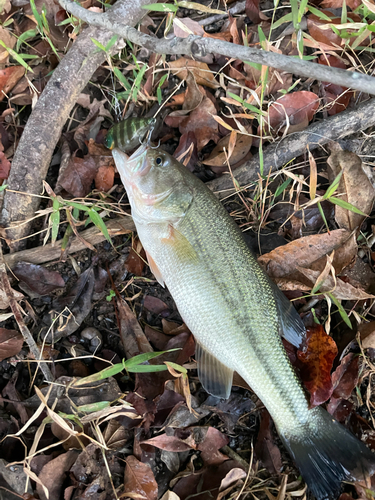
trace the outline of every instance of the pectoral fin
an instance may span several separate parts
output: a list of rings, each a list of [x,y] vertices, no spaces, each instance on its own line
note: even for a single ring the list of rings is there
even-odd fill
[[[150,267],[152,273],[161,286],[165,286],[164,284],[164,280],[161,273],[154,260],[151,256],[146,249],[146,254],[148,263]]]
[[[274,282],[271,282],[275,298],[279,321],[279,331],[280,335],[293,345],[296,347],[300,347],[306,336],[306,329],[298,313],[292,304]]]
[[[181,259],[185,261],[198,262],[198,256],[195,250],[191,244],[185,236],[176,228],[172,225],[168,225],[168,235],[161,240],[163,244],[171,245],[176,251]]]
[[[196,343],[196,350],[195,354],[198,365],[198,377],[204,388],[207,392],[217,397],[227,399],[230,395],[233,378],[233,371],[227,367],[218,360],[197,342]]]

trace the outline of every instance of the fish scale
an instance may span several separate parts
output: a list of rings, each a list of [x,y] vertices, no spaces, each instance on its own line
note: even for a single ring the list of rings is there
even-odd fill
[[[183,319],[196,338],[196,355],[199,379],[207,392],[219,397],[229,397],[234,371],[239,373],[261,400],[270,413],[282,440],[314,495],[320,500],[337,497],[342,481],[361,479],[375,469],[374,456],[368,448],[337,422],[321,407],[309,409],[308,400],[284,349],[280,335],[296,346],[300,346],[305,334],[303,323],[294,308],[258,264],[255,257],[248,248],[238,227],[221,204],[205,185],[176,160],[163,151],[144,144],[130,158],[119,150],[114,148],[113,156],[127,192],[138,234],[147,255],[152,272],[161,284],[167,286]]]

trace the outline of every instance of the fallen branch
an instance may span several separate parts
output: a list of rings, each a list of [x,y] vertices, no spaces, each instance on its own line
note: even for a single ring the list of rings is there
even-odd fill
[[[191,35],[186,38],[160,39],[140,32],[117,21],[111,21],[104,15],[87,10],[71,0],[59,0],[60,5],[74,16],[94,26],[109,30],[134,43],[148,49],[152,52],[162,54],[188,55],[194,57],[203,57],[210,53],[216,53],[228,57],[260,64],[300,76],[311,78],[321,81],[328,82],[375,95],[375,78],[355,71],[350,71],[313,63],[294,57],[249,47],[242,46],[213,38]]]
[[[13,294],[13,292],[8,278],[2,250],[0,243],[0,278],[3,289],[9,301],[10,306],[21,333],[31,352],[35,359],[40,362],[38,364],[42,372],[46,381],[52,382],[54,378],[47,364],[43,360],[39,349],[33,337],[24,322],[22,317],[22,313],[19,305]]]
[[[306,151],[306,146],[309,146],[310,151],[331,141],[336,141],[344,137],[368,128],[375,125],[375,97],[354,109],[346,111],[319,122],[313,123],[303,131],[290,134],[283,139],[267,146],[264,150],[263,169],[264,174],[267,175],[271,171],[279,170],[284,165]],[[237,182],[242,186],[244,186],[258,180],[260,172],[259,165],[259,155],[257,155],[233,172]],[[221,198],[235,191],[232,179],[228,174],[211,181],[207,184]]]
[[[7,229],[7,237],[10,241],[10,246],[13,251],[23,247],[24,241],[12,244],[10,240],[17,240],[28,234],[30,228],[29,224],[10,228],[11,222],[22,221],[32,218],[39,205],[39,199],[32,195],[39,195],[42,190],[42,183],[46,176],[51,160],[53,152],[61,135],[62,129],[78,97],[96,70],[105,60],[107,56],[119,50],[122,46],[120,41],[106,53],[99,50],[91,39],[95,39],[105,47],[113,36],[111,32],[94,27],[89,27],[82,33],[56,69],[40,97],[27,122],[16,151],[7,183],[11,190],[28,193],[29,196],[12,192],[5,193],[0,222],[3,227]],[[118,20],[135,26],[146,12],[140,8],[150,0],[119,0],[105,15],[105,19],[110,23]]]
[[[20,251],[15,253],[4,255],[4,261],[9,268],[13,268],[18,262],[23,261],[35,264],[43,264],[54,260],[58,260],[61,256],[61,246],[62,240],[58,240],[53,247],[51,243],[44,246]],[[73,237],[66,253],[69,254],[83,250],[87,248],[83,241],[84,240],[93,245],[99,244],[106,239],[104,235],[99,229],[94,226],[81,232],[80,235],[81,238]],[[127,233],[134,230],[135,227],[131,217],[123,217],[112,219],[106,223],[107,228],[110,235],[112,237]]]

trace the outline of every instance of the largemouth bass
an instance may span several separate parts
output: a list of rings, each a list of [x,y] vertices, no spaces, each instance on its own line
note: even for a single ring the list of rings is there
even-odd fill
[[[162,150],[143,145],[129,158],[116,148],[113,152],[115,162],[127,192],[139,238],[145,249],[152,272],[160,283],[167,286],[176,303],[182,318],[195,336],[199,379],[206,391],[218,397],[227,398],[230,393],[234,371],[238,372],[262,401],[271,415],[281,438],[316,498],[321,499],[337,497],[342,480],[356,480],[374,471],[374,454],[319,406],[310,410],[307,398],[284,349],[280,335],[299,347],[306,331],[295,309],[264,272],[247,246],[238,227],[221,204],[206,186],[173,157]]]

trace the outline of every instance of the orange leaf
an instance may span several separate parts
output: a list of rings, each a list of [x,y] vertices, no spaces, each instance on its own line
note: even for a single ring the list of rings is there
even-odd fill
[[[21,66],[12,66],[5,69],[0,70],[0,101],[4,100],[5,95],[4,94],[8,93],[16,84],[25,73],[25,69]]]
[[[138,460],[133,456],[129,456],[126,460],[126,464],[124,486],[125,493],[135,494],[140,495],[137,497],[146,500],[156,500],[158,496],[158,487],[151,468]],[[130,498],[135,498],[135,497],[129,494]],[[124,497],[129,495],[123,494]]]
[[[113,187],[115,170],[113,165],[101,165],[98,170],[95,177],[95,185],[98,190],[104,192],[108,191]]]
[[[297,354],[299,362],[300,374],[306,388],[310,394],[310,406],[313,407],[317,406],[328,400],[332,394],[333,390],[333,386],[331,376],[331,371],[333,363],[338,351],[334,340],[326,333],[321,325],[316,325],[307,329],[307,333],[306,344],[302,350],[298,350]]]

